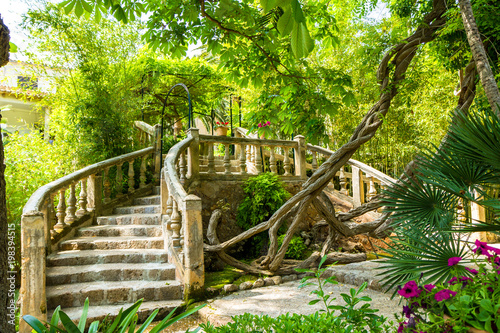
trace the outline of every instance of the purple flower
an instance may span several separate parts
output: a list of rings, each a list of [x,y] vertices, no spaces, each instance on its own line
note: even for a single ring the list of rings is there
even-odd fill
[[[418,286],[414,280],[407,282],[402,289],[397,292],[403,297],[406,298],[418,297],[420,295],[421,291],[422,290],[419,290]]]
[[[478,273],[478,271],[474,269],[467,267],[464,268],[469,272],[474,275],[477,275]]]
[[[434,287],[435,289],[435,285],[431,284],[426,284],[425,286],[424,284],[424,289],[428,292],[430,292]]]
[[[412,307],[408,306],[403,306],[403,314],[408,318],[410,318],[411,314],[413,314]]]
[[[447,282],[448,284],[453,285],[457,283],[458,281],[457,277],[454,277]]]
[[[456,295],[457,293],[448,289],[443,289],[435,294],[435,300],[439,302],[445,300],[449,299],[451,297]]]
[[[400,323],[398,328],[397,333],[402,333],[404,330],[406,322],[402,323]]]
[[[491,257],[490,253],[487,251],[492,248],[488,246],[486,242],[482,242],[478,240],[475,241],[476,249],[475,247],[472,251],[477,254],[484,255],[486,255],[488,258]]]
[[[457,264],[463,259],[460,257],[452,257],[448,259],[448,266],[453,266]]]
[[[260,122],[258,125],[259,128],[263,126],[262,125]]]

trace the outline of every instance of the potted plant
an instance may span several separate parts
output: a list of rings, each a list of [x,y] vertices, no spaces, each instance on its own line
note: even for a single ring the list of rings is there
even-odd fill
[[[214,126],[216,131],[216,135],[221,136],[227,136],[228,126],[229,122],[221,122],[217,121],[215,126]]]

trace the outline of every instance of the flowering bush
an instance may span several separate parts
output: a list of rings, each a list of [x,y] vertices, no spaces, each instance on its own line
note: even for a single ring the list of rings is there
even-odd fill
[[[483,260],[474,259],[478,269],[460,266],[461,257],[450,257],[447,265],[452,267],[456,273],[466,272],[464,276],[458,274],[448,281],[441,284],[427,284],[420,286],[413,280],[406,283],[402,288],[398,290],[398,294],[407,300],[407,304],[403,308],[403,316],[397,333],[404,332],[430,333],[439,332],[467,332],[470,327],[492,333],[500,331],[500,249],[489,246],[484,242],[477,240],[472,251],[478,256],[482,256]]]
[[[257,124],[259,125],[257,126],[260,128],[268,126],[272,125],[271,124],[271,122],[269,121],[266,122]]]

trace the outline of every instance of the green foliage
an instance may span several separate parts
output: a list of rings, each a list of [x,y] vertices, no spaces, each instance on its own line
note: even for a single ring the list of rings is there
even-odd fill
[[[279,176],[272,173],[264,173],[250,178],[244,184],[243,189],[245,196],[242,202],[238,207],[237,218],[237,224],[245,230],[247,230],[264,221],[269,217],[286,202],[290,195],[285,189],[283,183],[279,180]],[[251,256],[259,254],[261,249],[267,242],[268,237],[266,233],[262,233],[253,237],[246,245],[247,250],[246,253]]]
[[[131,26],[120,26],[115,22],[103,20],[99,23],[65,15],[56,6],[48,4],[43,10],[29,11],[24,20],[24,27],[28,30],[35,47],[40,51],[50,50],[51,58],[45,59],[43,51],[31,55],[35,61],[50,64],[66,74],[56,79],[56,92],[43,100],[44,105],[51,109],[50,134],[56,140],[62,140],[73,146],[79,157],[78,163],[85,165],[132,151],[133,130],[132,121],[138,119],[139,98],[131,92],[134,82],[134,73],[131,69],[130,62],[136,52],[138,40],[137,27]]]
[[[73,171],[74,167],[74,157],[70,148],[62,142],[55,142],[51,144],[43,139],[39,133],[33,131],[24,135],[20,135],[16,133],[12,134],[4,141],[5,145],[5,170],[6,190],[7,220],[9,224],[14,224],[16,228],[16,235],[17,239],[16,244],[20,244],[20,225],[22,210],[24,206],[32,194],[40,187],[65,175]],[[15,259],[20,263],[20,258]]]
[[[154,310],[141,326],[137,328],[138,317],[137,313],[143,300],[141,299],[125,310],[121,309],[117,317],[112,322],[101,324],[97,321],[92,322],[88,328],[87,333],[98,333],[96,332],[110,333],[121,332],[119,333],[130,332],[141,333],[145,332],[158,313],[159,309]],[[83,333],[86,325],[89,304],[88,297],[85,302],[81,317],[77,327],[67,315],[60,309],[60,305],[56,308],[51,319],[50,323],[43,323],[31,315],[26,315],[22,318],[33,328],[36,333],[54,333],[58,332],[65,333]],[[188,316],[202,308],[207,304],[205,304],[184,312],[175,317],[171,318],[177,309],[172,310],[167,316],[152,328],[147,331],[151,333],[158,333],[174,323]],[[198,329],[192,332],[196,332],[200,329]]]
[[[464,257],[466,250],[466,244],[456,232],[490,231],[500,233],[500,221],[498,215],[500,208],[499,199],[494,196],[494,189],[500,185],[500,120],[489,108],[465,116],[460,114],[451,125],[449,140],[439,148],[435,147],[435,152],[427,151],[420,159],[413,179],[403,180],[401,185],[394,185],[385,192],[387,210],[393,212],[393,223],[396,236],[393,240],[395,245],[386,250],[391,256],[386,261],[384,276],[386,285],[394,286],[416,278],[423,272],[426,283],[434,281],[443,282],[450,278],[454,268],[447,265],[448,259],[454,257]],[[471,202],[485,208],[491,217],[484,221],[473,219],[468,208]]]
[[[247,230],[264,221],[274,213],[277,209],[283,205],[290,196],[279,179],[279,176],[272,173],[264,173],[250,178],[244,184],[243,189],[245,196],[242,203],[238,206],[237,224],[244,229]]]
[[[285,258],[291,259],[295,259],[299,260],[304,258],[304,252],[307,248],[301,236],[293,236],[289,244],[287,251],[285,255]],[[280,247],[283,242],[284,238],[286,235],[284,234],[278,237],[278,247]]]

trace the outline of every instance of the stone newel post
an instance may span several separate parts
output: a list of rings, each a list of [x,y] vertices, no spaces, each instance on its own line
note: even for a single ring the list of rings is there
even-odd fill
[[[162,162],[161,141],[161,131],[160,124],[159,126],[158,124],[154,126],[154,145],[153,143],[154,151],[154,175],[155,183],[157,183],[161,168],[162,168]]]
[[[358,167],[352,166],[352,182],[353,200],[353,204],[354,208],[358,207],[365,202],[364,197],[364,192],[363,173]]]
[[[300,178],[305,180],[307,178],[306,171],[306,152],[305,137],[301,135],[297,135],[293,140],[298,142],[298,147],[295,151],[295,172],[296,176],[300,176]]]
[[[204,280],[204,264],[203,241],[203,234],[201,210],[202,210],[202,203],[200,198],[194,195],[189,195],[183,200],[184,224],[184,247],[183,251],[185,256],[184,291],[184,296],[186,301],[189,299],[197,299],[203,296]]]
[[[21,316],[27,315],[31,315],[42,321],[47,321],[46,287],[46,262],[45,223],[43,213],[34,211],[23,214],[21,222],[21,263],[22,267],[21,278]],[[20,333],[30,333],[32,329],[21,318],[20,323]]]

